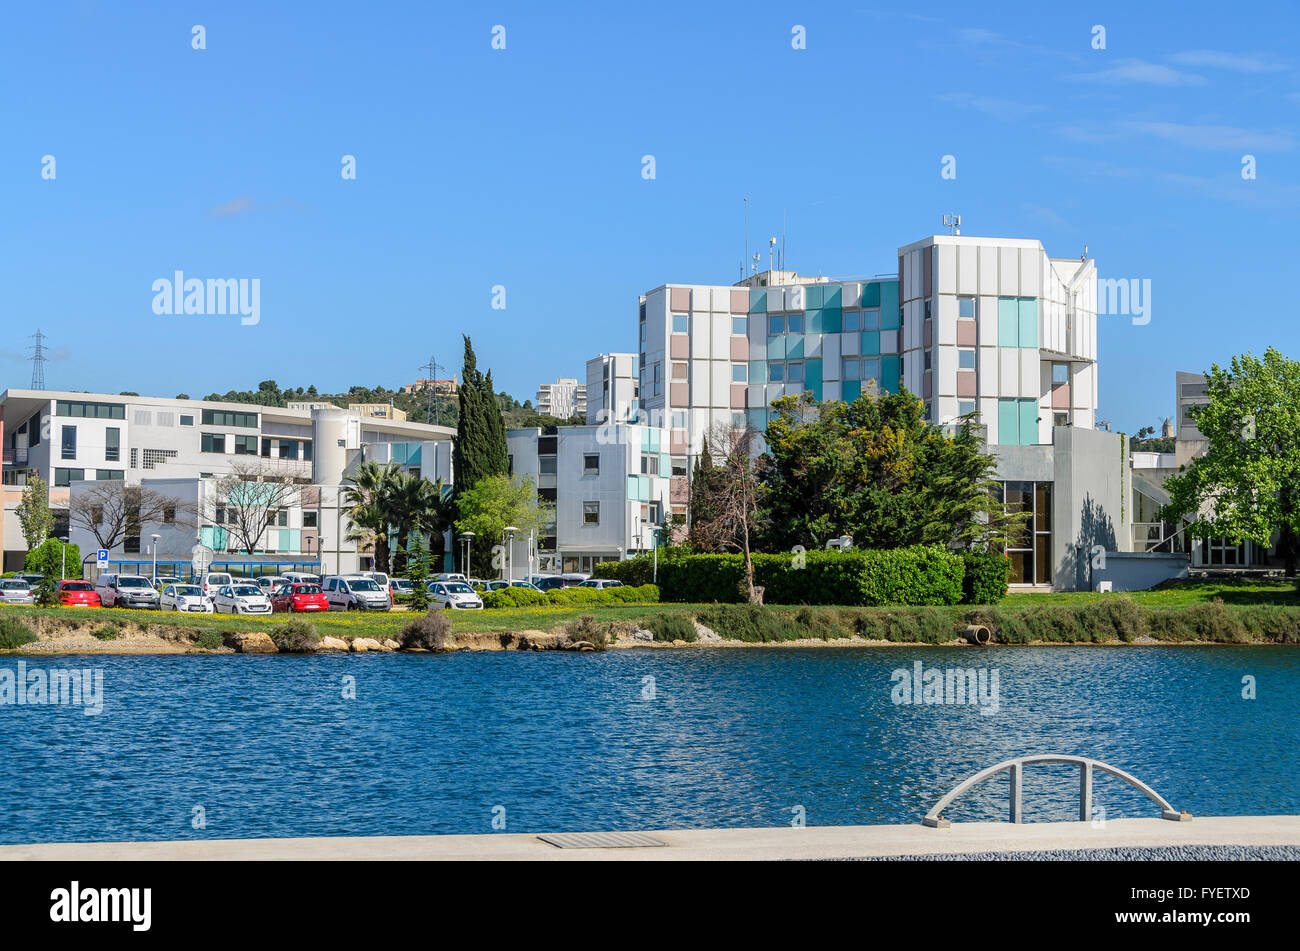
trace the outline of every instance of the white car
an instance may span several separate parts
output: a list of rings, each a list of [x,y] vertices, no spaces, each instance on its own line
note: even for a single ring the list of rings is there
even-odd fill
[[[204,595],[214,598],[217,588],[233,584],[233,580],[230,574],[222,572],[210,572],[200,576],[196,583],[200,586]]]
[[[273,612],[269,597],[256,585],[246,583],[222,586],[217,589],[213,603],[215,613],[269,615]]]
[[[0,603],[15,604],[25,604],[29,605],[35,603],[35,593],[27,581],[15,579],[8,579],[0,582]]]
[[[274,576],[260,576],[253,581],[268,596],[277,589],[288,582],[287,578],[278,575]]]
[[[445,609],[480,609],[484,607],[481,597],[467,584],[459,582],[433,582],[428,586],[433,606]]]
[[[177,584],[168,584],[163,589],[160,600],[160,610],[171,611],[201,613],[213,613],[214,609],[211,599],[203,595],[201,588],[197,585]]]
[[[331,610],[367,610],[390,611],[392,604],[387,588],[382,587],[369,577],[356,575],[326,577],[323,587]]]
[[[623,586],[622,582],[617,580],[593,578],[580,583],[577,587],[585,587],[601,589]]]

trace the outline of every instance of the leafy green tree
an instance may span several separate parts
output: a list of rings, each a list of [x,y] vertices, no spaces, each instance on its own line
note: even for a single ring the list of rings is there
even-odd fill
[[[527,537],[530,530],[540,535],[542,530],[554,517],[554,509],[539,501],[536,486],[529,477],[516,484],[506,475],[491,475],[483,478],[467,491],[460,493],[457,499],[458,516],[455,522],[457,534],[474,531],[476,556],[483,557],[496,545],[500,544],[506,526],[513,526],[519,530],[517,537]]]
[[[406,473],[398,473],[393,476],[383,501],[388,521],[396,533],[396,549],[393,560],[393,570],[402,576],[406,566],[408,539],[414,535],[425,534],[436,540],[437,555],[441,556],[443,549],[443,534],[451,525],[453,507],[442,480],[433,481]]]
[[[925,421],[922,401],[904,389],[895,394],[865,395],[852,402],[814,400],[809,393],[777,399],[766,433],[768,453],[760,459],[760,479],[766,488],[765,519],[769,544],[785,550],[797,545],[820,549],[829,539],[850,533],[858,547],[893,548],[916,545],[981,548],[1005,545],[1008,533],[1024,522],[1024,515],[1006,513],[996,500],[995,458],[988,454],[978,428],[967,422],[950,429],[931,426]]]
[[[29,551],[35,549],[50,536],[54,526],[54,518],[49,505],[49,493],[47,484],[37,475],[31,474],[22,493],[21,500],[14,510]]]
[[[49,538],[39,546],[27,553],[24,564],[24,571],[39,572],[48,577],[59,579],[65,571],[70,578],[81,578],[81,553],[78,545],[70,543],[65,545],[59,539]]]
[[[506,476],[509,468],[505,428],[490,372],[485,375],[478,369],[476,357],[469,336],[464,336],[464,361],[461,384],[458,391],[459,405],[456,436],[453,451],[454,483],[457,496],[469,491],[482,479],[492,476]]]
[[[688,518],[687,543],[693,548],[700,551],[712,551],[711,545],[714,540],[706,538],[705,526],[713,525],[721,510],[717,502],[718,490],[725,476],[723,470],[715,465],[712,456],[709,434],[705,435],[700,453],[696,458],[690,482],[687,508]]]
[[[1227,369],[1214,365],[1206,375],[1206,404],[1190,409],[1197,427],[1209,443],[1208,450],[1164,483],[1171,498],[1161,517],[1172,522],[1187,519],[1189,536],[1222,536],[1236,541],[1250,540],[1266,548],[1278,533],[1278,549],[1290,577],[1296,573],[1296,540],[1300,527],[1300,376],[1300,365],[1270,346],[1261,360],[1249,353],[1234,357]]]

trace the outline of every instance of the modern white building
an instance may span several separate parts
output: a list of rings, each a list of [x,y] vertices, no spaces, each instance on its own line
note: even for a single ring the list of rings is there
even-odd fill
[[[0,441],[3,445],[3,540],[5,569],[20,567],[27,548],[13,510],[30,475],[37,474],[50,485],[50,504],[56,515],[55,536],[70,536],[86,553],[98,547],[93,534],[69,525],[68,508],[73,493],[97,481],[114,480],[146,485],[196,504],[208,498],[214,484],[236,470],[289,477],[301,488],[295,503],[267,533],[257,554],[233,560],[293,563],[318,562],[328,573],[367,567],[370,553],[347,539],[348,527],[338,508],[346,477],[363,461],[397,462],[403,469],[451,484],[451,428],[371,418],[331,406],[309,410],[266,407],[247,404],[13,389],[0,393]],[[189,563],[196,543],[211,548],[217,561],[233,555],[229,533],[211,517],[216,508],[205,503],[200,509],[201,523],[179,536],[174,527],[142,525],[109,554],[114,563],[151,563],[150,535],[159,533],[158,561]]]
[[[536,395],[536,409],[539,414],[552,416],[562,420],[576,416],[585,418],[587,413],[587,400],[586,383],[581,383],[575,378],[559,378],[556,382],[540,384]]]
[[[639,375],[637,353],[603,353],[587,361],[586,397],[587,401],[586,420],[588,424],[635,421],[639,410]]]

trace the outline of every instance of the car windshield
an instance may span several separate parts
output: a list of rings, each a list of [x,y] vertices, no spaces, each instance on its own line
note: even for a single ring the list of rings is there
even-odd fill
[[[202,592],[200,588],[196,586],[183,585],[175,587],[175,594],[182,596],[201,596]]]
[[[93,586],[86,582],[68,582],[63,585],[63,590],[68,591],[75,591],[88,592],[94,590]]]
[[[381,573],[377,573],[372,576],[373,580],[380,586],[385,586],[389,584],[389,580],[387,576]]]
[[[444,586],[449,593],[462,594],[472,593],[472,589],[468,585],[461,583],[449,583]]]
[[[305,576],[297,580],[299,580],[305,583],[310,583],[319,585],[321,583],[321,579],[316,576]]]
[[[231,584],[231,577],[227,574],[214,574],[208,576],[208,583],[216,586],[227,585]]]
[[[3,582],[2,588],[7,590],[14,589],[28,589],[29,587],[28,583],[24,581],[11,580]]]
[[[118,587],[125,588],[147,588],[151,586],[146,579],[137,577],[124,577],[118,579]]]
[[[299,595],[317,595],[322,593],[322,589],[318,585],[302,584],[293,588],[293,593]]]
[[[351,591],[365,591],[370,592],[379,590],[378,585],[369,579],[357,579],[347,581]]]
[[[256,596],[262,594],[261,590],[255,586],[247,585],[240,585],[232,589],[234,595],[243,597]]]

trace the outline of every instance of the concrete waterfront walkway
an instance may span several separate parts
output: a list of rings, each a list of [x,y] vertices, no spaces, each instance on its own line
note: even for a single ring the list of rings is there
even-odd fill
[[[1101,829],[1084,822],[1027,823],[955,822],[949,829],[929,829],[918,825],[829,826],[653,831],[643,833],[666,845],[626,848],[559,848],[531,834],[502,833],[473,835],[228,839],[145,842],[65,843],[0,846],[0,860],[192,860],[744,860],[833,859],[909,855],[1213,845],[1264,846],[1300,846],[1300,816],[1198,818],[1190,822],[1173,822],[1155,818],[1110,820]]]

